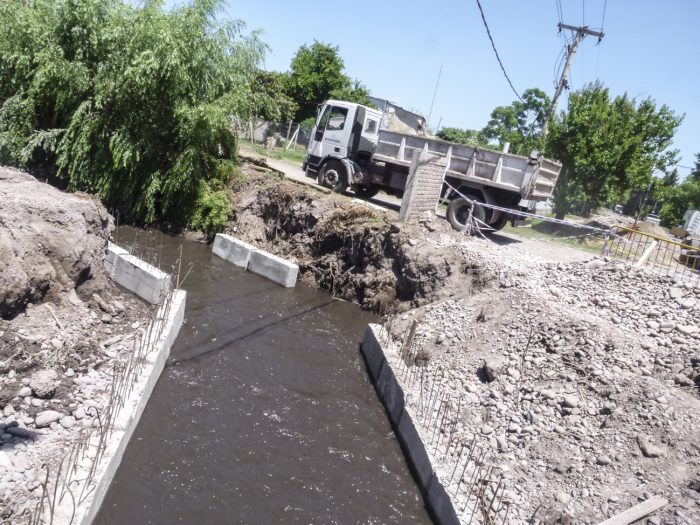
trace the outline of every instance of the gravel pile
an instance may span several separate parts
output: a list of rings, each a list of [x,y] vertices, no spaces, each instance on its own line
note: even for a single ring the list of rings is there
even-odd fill
[[[390,322],[395,342],[403,345],[413,319],[418,321],[409,365],[423,368],[409,388],[409,403],[419,410],[428,392],[440,392],[459,408],[438,421],[445,438],[434,451],[439,471],[450,472],[462,445],[474,439],[488,451],[485,461],[494,468],[492,477],[505,483],[510,508],[507,522],[558,523],[597,523],[657,494],[665,497],[670,503],[648,519],[650,523],[699,523],[700,515],[700,427],[697,422],[700,409],[700,290],[600,259],[562,264],[546,262],[538,257],[518,255],[515,250],[478,240],[463,245],[467,266],[481,276],[482,285],[464,296],[414,310]]]
[[[0,448],[0,518],[12,523],[22,523],[28,510],[33,512],[43,490],[41,484],[45,480],[46,472],[42,465],[48,465],[53,480],[62,459],[83,434],[99,427],[99,417],[104,417],[115,368],[126,362],[134,347],[134,341],[143,330],[149,316],[149,308],[139,301],[111,287],[83,302],[74,291],[57,298],[55,302],[29,306],[25,312],[12,320],[0,320]]]

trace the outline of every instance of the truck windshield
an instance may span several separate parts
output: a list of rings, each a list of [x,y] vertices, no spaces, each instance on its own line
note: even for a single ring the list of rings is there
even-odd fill
[[[336,107],[332,107],[329,116],[327,123],[326,130],[334,131],[343,130],[348,111],[347,108]]]

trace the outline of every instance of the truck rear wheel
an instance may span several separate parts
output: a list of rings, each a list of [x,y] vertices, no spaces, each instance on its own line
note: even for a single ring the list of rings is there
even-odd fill
[[[353,191],[358,197],[368,199],[373,197],[377,195],[380,191],[380,187],[376,185],[364,186],[357,185],[353,185],[352,188]]]
[[[345,168],[340,161],[330,160],[323,165],[318,174],[318,183],[323,186],[332,190],[337,193],[343,193],[346,189],[348,185],[348,180]]]
[[[447,210],[447,218],[453,228],[458,231],[464,230],[468,218],[471,211],[472,216],[483,223],[486,223],[486,209],[481,206],[473,206],[466,198],[459,198],[451,201]],[[472,195],[467,196],[474,201],[479,202],[483,202],[481,199]]]

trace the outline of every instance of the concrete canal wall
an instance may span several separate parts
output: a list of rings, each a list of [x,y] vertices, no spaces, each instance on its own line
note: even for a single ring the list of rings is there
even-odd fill
[[[459,520],[451,500],[439,478],[433,469],[430,456],[413,421],[413,416],[410,409],[406,404],[403,390],[398,382],[389,358],[394,359],[398,358],[395,351],[387,341],[381,325],[369,324],[361,345],[361,351],[366,363],[367,369],[379,397],[384,406],[393,429],[400,444],[412,473],[424,499],[425,505],[434,521],[437,525],[459,525]]]

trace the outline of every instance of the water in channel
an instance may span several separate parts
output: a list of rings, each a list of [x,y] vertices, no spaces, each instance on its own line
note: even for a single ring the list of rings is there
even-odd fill
[[[132,438],[97,519],[96,524],[233,524],[312,523],[316,524],[395,523],[430,523],[419,493],[364,368],[357,344],[372,316],[352,305],[300,284],[288,290],[213,256],[208,246],[158,233],[145,237],[134,228],[119,227],[117,238],[120,245],[157,255],[164,270],[174,265],[182,248],[182,275],[193,264],[183,286],[187,291],[186,320],[169,360]]]

